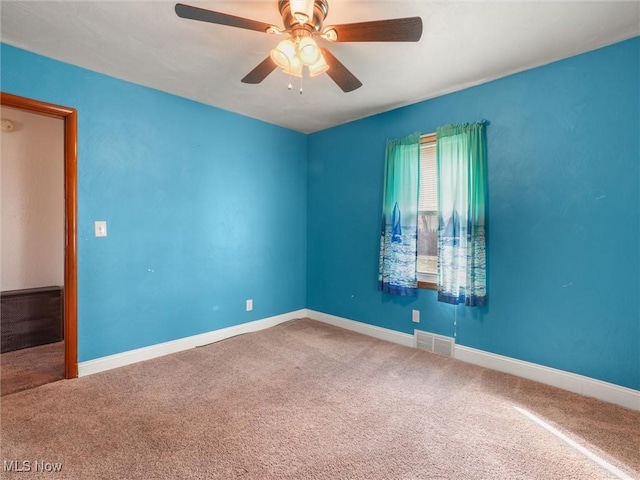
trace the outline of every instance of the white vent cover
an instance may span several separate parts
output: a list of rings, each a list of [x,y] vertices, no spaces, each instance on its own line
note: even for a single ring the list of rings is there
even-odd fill
[[[415,344],[416,348],[428,351],[434,353],[450,357],[454,357],[455,338],[453,338],[418,330],[414,330]]]

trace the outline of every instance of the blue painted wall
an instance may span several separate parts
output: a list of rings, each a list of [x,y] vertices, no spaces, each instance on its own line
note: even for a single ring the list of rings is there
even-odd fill
[[[79,109],[79,361],[83,361],[306,307],[411,334],[411,309],[421,310],[421,329],[453,336],[454,307],[436,302],[435,292],[422,290],[416,299],[396,298],[377,291],[378,236],[385,141],[416,131],[429,132],[446,123],[489,119],[489,305],[482,309],[457,308],[457,343],[640,389],[640,207],[639,38],[442,97],[307,136],[2,45],[2,91]],[[108,220],[109,237],[100,239],[93,236],[93,220]],[[254,298],[254,312],[244,312],[244,299]]]
[[[78,306],[79,362],[299,309],[306,306],[306,227],[307,139],[305,135],[39,56],[7,45],[1,45],[2,91],[78,109],[79,120],[78,187]],[[108,221],[108,238],[94,238],[93,221]],[[245,313],[245,302],[249,298],[254,299],[254,311]]]
[[[489,189],[488,242],[488,307],[472,309],[457,307],[457,340],[460,344],[592,377],[640,390],[640,244],[639,213],[640,207],[639,78],[640,39],[634,39],[472,88],[313,134],[309,140],[308,189],[308,308],[412,334],[411,309],[422,311],[421,329],[453,336],[454,307],[437,302],[434,291],[421,290],[416,299],[398,298],[376,291],[385,140],[418,131],[428,133],[445,124],[488,119]]]

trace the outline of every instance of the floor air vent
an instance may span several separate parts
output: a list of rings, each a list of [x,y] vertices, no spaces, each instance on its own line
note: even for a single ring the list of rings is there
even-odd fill
[[[453,338],[417,330],[414,330],[415,341],[417,348],[438,354],[450,357],[454,357],[454,353],[455,339]]]

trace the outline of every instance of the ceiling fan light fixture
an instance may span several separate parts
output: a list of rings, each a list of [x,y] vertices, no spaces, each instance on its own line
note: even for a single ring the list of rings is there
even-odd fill
[[[300,78],[302,78],[303,74],[303,65],[300,61],[298,57],[293,57],[290,63],[287,67],[283,68],[283,73]]]
[[[315,64],[321,57],[321,53],[320,50],[314,40],[310,37],[303,37],[300,41],[298,45],[298,53],[301,63],[308,66]]]
[[[270,53],[270,57],[278,67],[285,69],[289,68],[295,56],[296,50],[294,42],[289,38],[279,43]]]
[[[322,55],[320,55],[319,60],[312,65],[309,65],[309,73],[310,77],[314,77],[319,75],[325,72],[329,69],[329,66]]]

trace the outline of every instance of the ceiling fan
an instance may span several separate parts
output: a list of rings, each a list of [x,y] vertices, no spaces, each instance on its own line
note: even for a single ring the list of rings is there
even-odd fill
[[[240,81],[250,84],[259,84],[274,70],[279,67],[287,74],[301,78],[305,69],[311,77],[326,72],[333,81],[345,92],[350,92],[363,85],[328,49],[318,47],[314,38],[319,37],[332,42],[416,42],[420,40],[423,28],[421,17],[410,17],[353,23],[323,27],[323,23],[328,13],[328,0],[278,0],[278,6],[284,25],[283,29],[266,23],[179,3],[175,5],[176,14],[182,18],[195,20],[279,35],[288,35],[270,53],[270,54]]]

